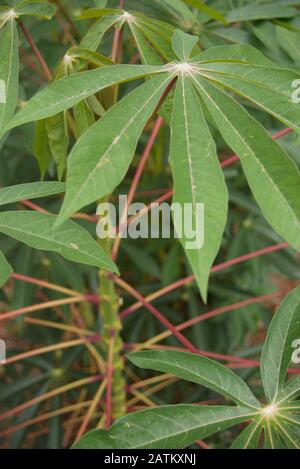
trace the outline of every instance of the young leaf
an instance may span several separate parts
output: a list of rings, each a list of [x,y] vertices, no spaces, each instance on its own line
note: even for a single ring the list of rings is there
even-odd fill
[[[127,356],[130,361],[141,368],[151,369],[166,373],[170,373],[182,379],[203,385],[223,395],[232,400],[239,405],[258,409],[261,405],[244,381],[234,373],[217,362],[205,357],[198,355],[189,353],[173,351],[162,351],[148,351],[135,353],[131,353]]]
[[[32,199],[54,195],[63,193],[65,190],[65,183],[54,181],[56,182],[37,182],[21,184],[14,186],[10,186],[0,189],[0,205],[10,204],[11,203],[16,202],[27,199]]]
[[[176,30],[173,36],[172,41],[172,47],[178,58],[185,62],[187,62],[191,54],[193,49],[196,45],[198,42],[199,37],[188,34],[187,34],[180,30]]]
[[[88,433],[73,447],[76,449],[180,449],[185,448],[196,441],[212,434],[230,427],[252,417],[254,413],[249,409],[239,407],[182,405],[174,405],[170,406],[163,406],[129,414],[119,419],[114,423],[109,431],[95,430]]]
[[[119,83],[136,79],[149,75],[164,71],[162,67],[135,65],[113,65],[115,66],[102,67],[99,69],[87,71],[65,77],[52,83],[30,100],[15,116],[9,123],[8,128],[12,128],[31,121],[40,120],[54,115],[72,107],[84,99],[108,87]]]
[[[278,145],[258,122],[248,114],[246,110],[233,99],[222,91],[201,78],[195,78],[200,95],[208,109],[225,140],[235,153],[239,156],[250,187],[267,220],[274,229],[296,249],[300,251],[300,185],[299,170],[286,152]]]
[[[157,106],[162,95],[174,76],[165,74],[150,80],[136,89],[114,106],[82,136],[74,147],[68,159],[67,188],[65,200],[59,216],[58,222],[62,222],[82,207],[103,197],[112,192],[125,176],[136,148],[141,132]]]
[[[284,300],[274,317],[269,328],[267,336],[263,349],[261,361],[261,373],[264,389],[269,401],[272,402],[276,400],[278,393],[282,390],[284,383],[287,370],[290,363],[293,352],[292,342],[296,339],[300,337],[300,286],[289,294]]]
[[[0,253],[0,288],[2,288],[4,284],[5,284],[13,270],[11,266],[2,252],[1,250]]]
[[[99,267],[112,272],[119,272],[116,266],[95,240],[82,228],[77,224],[71,221],[67,221],[55,230],[54,225],[57,217],[54,215],[50,215],[37,212],[25,211],[7,211],[0,213],[0,231],[8,236],[12,237],[34,248],[49,251],[53,251],[58,253],[69,260],[80,263]]]
[[[204,232],[204,245],[195,246],[195,241],[188,238],[185,225],[182,236],[181,241],[190,262],[205,303],[207,298],[207,289],[210,270],[220,247],[221,241],[227,218],[228,204],[228,194],[223,173],[220,167],[216,151],[216,147],[204,118],[198,97],[193,87],[191,80],[183,75],[177,82],[172,114],[170,159],[174,182],[174,202],[179,203],[184,212],[184,204],[192,204],[192,220],[187,220],[187,216],[183,217],[185,224],[190,221],[191,227],[199,238],[202,228]],[[204,228],[198,210],[199,204],[204,204]],[[178,222],[182,224],[182,219],[178,220],[174,218],[175,230],[179,230]]]
[[[0,80],[2,80],[1,85],[0,114],[0,139],[2,136],[6,127],[14,112],[18,97],[18,79],[19,69],[18,46],[18,35],[14,18],[11,18],[4,27],[0,40]],[[4,97],[2,95],[4,90]]]

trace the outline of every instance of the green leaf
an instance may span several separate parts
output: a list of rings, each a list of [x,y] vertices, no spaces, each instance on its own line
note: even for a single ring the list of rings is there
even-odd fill
[[[227,14],[226,19],[231,22],[250,21],[266,19],[292,17],[297,14],[297,10],[288,6],[285,6],[282,1],[274,1],[267,4],[263,4],[259,5],[257,3],[252,5],[246,5],[232,10]]]
[[[157,350],[159,351],[148,351],[135,353],[131,353],[127,356],[130,361],[139,367],[173,374],[178,377],[185,380],[200,384],[232,400],[239,405],[258,409],[261,405],[243,380],[230,370],[217,362],[205,357],[199,355],[182,352]]]
[[[238,407],[185,405],[175,405],[171,406],[162,406],[135,413],[131,413],[119,419],[114,423],[109,431],[95,430],[86,434],[74,447],[76,449],[178,449],[185,448],[197,440],[223,430],[250,418],[253,414],[251,410]]]
[[[30,100],[16,115],[9,124],[8,128],[12,128],[31,121],[40,120],[54,115],[72,107],[84,99],[108,87],[119,83],[136,79],[153,74],[164,71],[161,67],[137,65],[116,65],[88,71],[73,75],[67,76],[52,83]]]
[[[300,36],[300,32],[291,31],[285,28],[277,26],[276,29],[276,34],[279,41],[280,45],[285,51],[299,67],[300,63],[300,52],[299,48]]]
[[[233,62],[237,61],[238,62],[247,63],[255,65],[268,66],[274,66],[274,63],[267,58],[259,51],[255,48],[247,44],[235,44],[233,45],[219,46],[213,47],[203,52],[192,58],[192,62],[219,62],[217,61],[226,62]]]
[[[57,10],[56,6],[50,3],[37,0],[26,0],[17,4],[15,11],[19,16],[27,15],[34,16],[49,20],[53,17]]]
[[[284,383],[287,370],[290,363],[293,352],[292,342],[296,339],[300,337],[300,286],[289,294],[284,300],[274,317],[269,328],[266,340],[263,349],[261,361],[261,372],[264,389],[269,401],[272,402],[276,400],[278,393],[282,390]]]
[[[14,19],[10,19],[4,27],[3,29],[3,33],[0,38],[0,116],[0,138],[1,138],[9,121],[13,115],[16,105],[18,97],[18,79],[19,69],[18,46],[18,35]]]
[[[239,156],[250,187],[267,220],[274,229],[296,249],[300,251],[300,185],[299,170],[286,152],[278,145],[258,122],[241,106],[236,101],[213,85],[199,77],[194,79],[198,86],[199,93],[225,140],[235,153]]]
[[[136,89],[109,110],[102,119],[97,122],[84,134],[73,148],[68,160],[67,183],[67,188],[65,200],[59,216],[58,222],[62,222],[82,207],[102,198],[113,191],[125,176],[135,151],[141,132],[156,108],[163,93],[174,76],[165,74],[148,81]],[[100,140],[99,135],[103,136]]]
[[[67,221],[55,230],[54,225],[57,217],[54,215],[50,215],[37,212],[25,211],[7,211],[0,213],[0,231],[8,236],[12,237],[34,248],[49,251],[53,251],[58,253],[69,260],[80,263],[99,267],[109,271],[118,272],[117,267],[105,253],[96,241],[82,228],[77,224],[71,221]]]
[[[109,58],[98,52],[93,51],[79,47],[72,47],[67,51],[67,55],[75,59],[79,59],[83,60],[87,63],[95,65],[98,67],[113,65],[114,65],[114,62]]]
[[[74,106],[73,112],[74,116],[75,123],[76,129],[76,133],[78,138],[86,131],[87,131],[90,126],[94,124],[95,121],[94,114],[90,108],[86,101],[81,101],[81,102]]]
[[[11,266],[2,252],[1,250],[0,253],[0,288],[2,288],[4,284],[5,284],[13,270]]]
[[[80,46],[81,48],[88,49],[92,51],[96,51],[100,45],[105,34],[120,18],[120,14],[109,14],[111,15],[106,15],[97,20],[89,29],[85,36],[81,39]]]
[[[192,12],[182,0],[159,0],[159,3],[163,6],[171,13],[174,15],[174,13],[180,17],[188,19],[190,21],[194,22],[195,18]]]
[[[230,448],[233,449],[254,449],[258,447],[259,440],[262,428],[259,421],[254,420],[245,428],[243,430],[236,438],[233,442]]]
[[[58,170],[58,177],[60,181],[62,179],[65,172],[67,161],[67,152],[69,140],[67,132],[67,127],[65,121],[65,117],[64,113],[59,113],[55,115],[50,117],[45,120],[45,126],[50,150],[53,158],[57,166]]]
[[[198,97],[193,87],[191,80],[183,77],[177,81],[173,108],[171,127],[171,138],[170,159],[174,182],[174,203],[179,203],[184,214],[185,204],[191,204],[191,221],[184,215],[184,230],[179,230],[183,218],[174,217],[175,228],[178,233],[182,232],[181,241],[196,277],[203,298],[206,303],[208,282],[211,267],[219,250],[227,218],[228,206],[228,194],[223,172],[220,167],[215,145],[204,117]],[[193,235],[199,237],[198,247],[194,240],[189,239],[185,231],[189,221],[191,225],[190,230],[195,230]],[[202,210],[200,204],[204,204],[204,225],[198,209]],[[204,238],[200,239],[202,229]]]
[[[192,36],[194,35],[187,34],[180,30],[176,30],[173,36],[172,41],[172,47],[178,58],[180,58],[182,61],[187,62],[192,52],[192,51],[198,42],[199,38],[196,36]]]
[[[154,48],[167,62],[171,62],[176,60],[176,55],[173,50],[171,43],[173,32],[164,28],[164,24],[159,24],[162,22],[154,22],[141,18],[137,18],[136,24],[139,27],[146,39]]]
[[[21,184],[14,186],[10,186],[0,189],[0,205],[10,204],[11,203],[16,202],[27,199],[32,199],[44,197],[63,193],[65,190],[65,183],[54,181],[56,182],[37,182]]]
[[[155,48],[149,42],[144,35],[141,28],[140,28],[135,24],[131,22],[129,25],[132,34],[139,51],[142,63],[149,65],[162,65],[163,61],[160,56],[158,52],[156,52]]]

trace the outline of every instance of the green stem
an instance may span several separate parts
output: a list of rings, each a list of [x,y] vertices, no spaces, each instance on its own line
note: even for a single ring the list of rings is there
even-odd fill
[[[125,388],[126,384],[124,376],[124,360],[122,356],[123,343],[121,335],[122,324],[119,317],[119,309],[120,299],[115,288],[114,282],[106,271],[99,271],[100,285],[99,291],[100,295],[100,315],[102,319],[102,338],[103,350],[108,364],[109,347],[111,342],[111,338],[114,337],[113,347],[112,368],[111,405],[111,413],[112,419],[118,418],[126,413],[126,392]],[[99,241],[107,253],[111,253],[112,242],[109,238]]]

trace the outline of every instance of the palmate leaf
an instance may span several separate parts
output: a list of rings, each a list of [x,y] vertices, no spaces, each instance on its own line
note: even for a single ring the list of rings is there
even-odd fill
[[[129,414],[119,419],[114,423],[109,431],[94,430],[86,434],[73,448],[78,449],[179,449],[187,447],[198,439],[204,438],[216,432],[230,427],[254,416],[254,411],[240,407],[214,406],[213,407],[192,405],[176,405],[172,406],[163,406]]]
[[[2,288],[4,284],[5,284],[13,270],[11,266],[2,252],[1,250],[0,253],[0,288]]]
[[[287,296],[283,302],[280,308],[272,320],[264,346],[262,354],[261,365],[261,374],[265,392],[270,402],[276,401],[278,393],[282,390],[288,366],[290,364],[293,351],[292,342],[296,339],[300,337],[300,287],[298,287]]]
[[[207,298],[207,289],[210,270],[220,247],[221,241],[227,218],[228,206],[228,193],[223,173],[220,167],[216,151],[216,147],[206,123],[198,97],[194,89],[190,78],[182,76],[176,86],[171,125],[171,138],[170,159],[174,183],[174,202],[180,204],[184,214],[184,204],[191,204],[192,209],[191,220],[184,216],[183,222],[192,226],[199,238],[202,228],[204,232],[204,245],[196,246],[195,241],[187,239],[187,234],[182,233],[181,241],[191,265],[201,292],[204,302]],[[197,204],[204,204],[204,228],[201,220],[197,221],[199,214]],[[178,222],[182,224],[182,219],[178,220],[175,216],[174,220],[175,228],[179,232]]]
[[[0,139],[3,135],[6,127],[14,112],[18,97],[18,80],[19,68],[18,45],[18,35],[15,21],[12,17],[0,31],[0,78],[1,82],[0,84],[1,88],[0,105]]]
[[[141,132],[156,108],[162,95],[173,78],[171,74],[164,74],[147,82],[132,92],[108,111],[102,119],[97,122],[82,136],[74,147],[68,159],[67,186],[66,197],[57,222],[62,222],[82,207],[103,197],[112,192],[125,176],[136,148]],[[84,160],[81,155],[85,155]]]
[[[11,203],[16,202],[27,199],[32,199],[44,197],[63,193],[65,190],[65,183],[59,182],[53,181],[55,182],[37,182],[20,184],[15,186],[10,186],[0,189],[0,205],[10,204]]]
[[[128,359],[137,366],[141,368],[154,370],[173,374],[181,379],[200,384],[214,391],[223,395],[232,400],[238,405],[258,409],[261,405],[244,381],[233,372],[217,362],[205,357],[198,355],[189,353],[173,351],[149,351],[127,354]]]
[[[58,253],[67,259],[72,261],[97,267],[117,273],[118,270],[116,266],[99,245],[86,231],[77,224],[69,220],[64,223],[58,228],[54,230],[54,225],[57,217],[54,215],[50,215],[37,212],[25,211],[5,211],[0,214],[0,232],[20,241],[34,248],[49,251],[53,251]]]
[[[114,66],[102,67],[99,69],[87,71],[74,75],[67,76],[52,83],[46,88],[36,95],[20,110],[8,124],[8,128],[12,128],[32,121],[44,119],[66,110],[72,107],[86,98],[110,86],[123,82],[128,81],[164,71],[161,67],[151,66],[129,65],[116,65]]]
[[[296,249],[300,250],[300,196],[299,173],[298,169],[287,153],[278,145],[258,122],[248,114],[246,110],[227,94],[222,91],[202,78],[198,76],[193,79],[202,99],[215,122],[225,141],[240,158],[246,176],[251,189],[267,220],[274,229]]]

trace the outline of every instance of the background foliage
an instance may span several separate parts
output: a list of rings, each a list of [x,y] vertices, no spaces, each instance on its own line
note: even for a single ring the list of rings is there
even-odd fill
[[[120,99],[141,84],[143,80],[106,89],[74,107],[72,113],[63,113],[14,128],[3,136],[0,143],[0,185],[4,187],[39,181],[42,174],[51,186],[32,203],[29,191],[14,195],[0,193],[4,207],[0,217],[0,248],[13,268],[14,274],[1,258],[3,279],[12,274],[0,293],[1,322],[0,337],[8,343],[8,364],[0,367],[1,443],[2,448],[53,448],[70,447],[87,429],[108,427],[106,365],[108,360],[99,335],[103,333],[103,317],[98,313],[99,266],[114,270],[110,259],[94,244],[74,259],[74,251],[62,257],[47,245],[22,245],[23,239],[5,236],[16,231],[17,223],[29,230],[41,210],[57,214],[61,208],[67,154],[79,137],[113,105],[118,90]],[[299,283],[299,256],[267,222],[251,192],[239,162],[223,165],[229,195],[229,211],[222,243],[209,284],[207,304],[203,304],[196,282],[191,280],[191,268],[180,244],[175,240],[122,240],[117,264],[123,279],[144,297],[148,298],[171,324],[178,325],[190,321],[190,326],[182,330],[185,337],[198,349],[232,369],[247,383],[261,402],[265,402],[258,365],[262,348],[272,316],[286,294]],[[125,64],[138,64],[146,57],[153,66],[176,60],[171,42],[174,31],[178,29],[200,37],[193,55],[216,46],[244,44],[254,46],[278,67],[287,68],[297,77],[300,65],[299,40],[300,36],[299,1],[208,1],[126,0],[124,8],[147,15],[130,29],[126,24],[123,29],[122,50],[113,51],[114,59]],[[111,65],[113,43],[120,39],[118,14],[113,9],[104,15],[87,8],[119,8],[119,1],[51,1],[40,17],[32,16],[25,1],[25,14],[17,20],[20,63],[18,109],[51,81],[88,69],[101,70],[102,65]],[[226,404],[226,398],[194,382],[187,383],[167,373],[157,376],[143,367],[139,369],[126,359],[125,366],[127,413],[166,404],[209,404],[213,407]],[[128,193],[150,136],[155,136],[135,196],[136,200],[148,203],[168,195],[173,183],[169,163],[171,94],[161,109],[162,120],[148,122],[127,175],[111,198]],[[185,350],[183,346],[145,306],[119,285],[117,295],[122,321],[123,352],[161,348]],[[279,135],[281,145],[299,167],[299,139],[296,133],[284,130],[288,126],[299,127],[297,116],[287,107],[283,124],[252,101],[247,100],[242,92],[234,96],[271,135]],[[80,224],[95,239],[95,203],[82,210],[72,224],[78,244],[92,241],[81,238]],[[199,447],[227,448],[245,426],[238,421],[238,425],[196,443]],[[233,153],[210,121],[209,128],[216,143],[220,162],[227,161]],[[1,48],[0,71],[7,70],[7,49]],[[6,211],[24,211],[24,219],[17,221]],[[63,241],[72,225],[61,225]],[[0,46],[5,42],[5,24],[1,30]],[[7,122],[14,112],[14,103],[4,118]],[[43,226],[46,234],[52,222],[49,214],[48,225]],[[94,262],[86,258],[93,251]],[[17,78],[17,66],[15,62],[13,75]],[[292,374],[299,372],[294,364]]]

